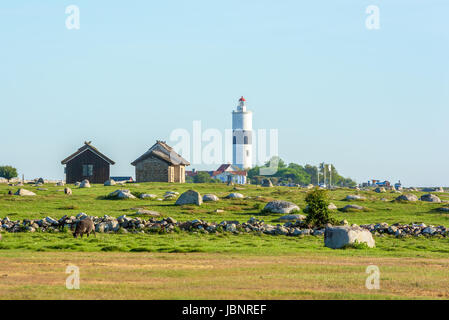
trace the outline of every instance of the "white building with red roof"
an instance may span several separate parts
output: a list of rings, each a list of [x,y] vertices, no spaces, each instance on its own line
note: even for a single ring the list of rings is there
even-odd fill
[[[253,153],[252,142],[253,138],[252,121],[252,112],[247,109],[246,100],[243,96],[239,99],[239,103],[237,107],[237,110],[233,110],[232,115],[233,143],[233,165],[238,166],[241,170],[251,168],[252,166],[252,157]]]

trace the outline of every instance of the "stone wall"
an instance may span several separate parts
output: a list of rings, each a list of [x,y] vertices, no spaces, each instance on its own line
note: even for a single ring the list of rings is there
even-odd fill
[[[165,161],[155,158],[150,157],[136,164],[136,182],[169,182],[169,165]]]

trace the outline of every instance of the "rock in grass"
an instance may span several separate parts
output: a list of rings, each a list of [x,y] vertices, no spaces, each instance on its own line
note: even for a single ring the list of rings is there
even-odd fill
[[[347,201],[360,200],[366,200],[366,198],[362,196],[358,195],[348,195],[346,198]]]
[[[87,180],[83,180],[79,185],[79,188],[89,188],[91,187],[90,182],[86,179]]]
[[[279,218],[278,220],[283,222],[290,221],[301,221],[305,220],[306,217],[304,215],[296,214],[288,214],[290,215],[286,215]]]
[[[33,196],[37,195],[35,193],[25,189],[21,188],[19,188],[15,194],[15,195],[22,196]]]
[[[324,242],[325,246],[334,249],[342,248],[348,245],[359,243],[365,243],[369,248],[373,248],[375,246],[375,242],[370,231],[359,227],[339,226],[337,227],[329,227],[325,229],[324,238]]]
[[[175,205],[185,205],[190,204],[201,205],[203,201],[201,196],[199,192],[193,190],[189,190],[180,195],[180,196],[175,203]]]
[[[360,211],[364,210],[364,207],[357,205],[351,204],[353,205],[348,205],[341,209],[343,212]]]
[[[72,190],[70,188],[66,187],[65,189],[64,187],[64,193],[67,195],[72,195]]]
[[[107,180],[104,184],[104,186],[112,186],[116,185],[116,182],[112,179]]]
[[[162,215],[159,212],[150,210],[139,209],[135,214],[138,215],[144,215],[154,217],[159,217]]]
[[[203,201],[206,202],[214,202],[219,201],[219,199],[216,195],[212,194],[205,194],[203,197]]]
[[[330,210],[337,210],[338,209],[336,205],[332,203],[329,203],[328,208]]]
[[[431,194],[426,194],[422,196],[421,196],[420,200],[422,201],[429,202],[437,203],[441,203],[441,201],[439,197],[435,195]]]
[[[148,199],[153,199],[157,198],[157,196],[153,194],[142,194],[138,197],[141,199],[145,199],[150,198]]]
[[[137,198],[135,196],[131,194],[130,190],[119,189],[109,194],[108,197],[110,199],[133,199]]]
[[[224,198],[229,199],[242,199],[245,197],[242,194],[238,193],[231,193]]]
[[[276,213],[281,213],[286,214],[293,212],[300,211],[299,207],[293,203],[286,201],[275,200],[268,203],[266,205],[263,210],[267,212]]]
[[[402,195],[396,198],[396,201],[401,201],[414,202],[418,201],[418,199],[416,195],[410,194],[406,194]]]

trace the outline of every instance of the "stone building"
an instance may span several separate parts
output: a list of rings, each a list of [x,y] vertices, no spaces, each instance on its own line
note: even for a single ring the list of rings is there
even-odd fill
[[[168,182],[185,183],[185,167],[191,164],[178,154],[169,146],[163,141],[157,141],[150,149],[132,163],[130,164],[136,167],[136,182]]]

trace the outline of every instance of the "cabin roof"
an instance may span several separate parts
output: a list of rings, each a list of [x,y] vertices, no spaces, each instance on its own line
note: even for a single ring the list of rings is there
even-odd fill
[[[130,164],[134,166],[138,163],[150,157],[155,157],[160,159],[172,165],[185,165],[187,166],[191,164],[180,155],[174,151],[172,147],[168,146],[164,141],[160,141],[158,140],[150,149],[137,159]]]
[[[100,152],[98,149],[91,145],[91,141],[88,142],[84,142],[84,145],[80,148],[74,153],[65,159],[61,161],[61,164],[65,165],[66,164],[84,152],[88,150],[89,150],[110,164],[114,166],[115,162]]]

